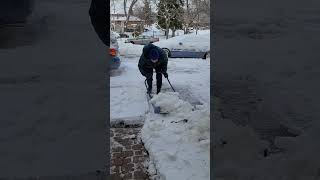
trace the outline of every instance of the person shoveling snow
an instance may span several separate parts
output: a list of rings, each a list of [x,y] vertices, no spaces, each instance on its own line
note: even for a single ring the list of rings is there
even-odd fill
[[[147,92],[149,95],[152,91],[153,71],[154,68],[156,72],[157,86],[157,94],[161,91],[162,81],[162,73],[166,79],[167,77],[168,79],[167,69],[168,59],[166,53],[160,48],[150,43],[149,45],[144,46],[142,54],[139,60],[138,66],[140,71],[142,75],[146,77],[147,84],[148,84]]]

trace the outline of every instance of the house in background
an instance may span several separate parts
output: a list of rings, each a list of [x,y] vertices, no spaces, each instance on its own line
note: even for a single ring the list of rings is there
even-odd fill
[[[111,14],[110,21],[111,19],[111,30],[116,31],[114,32],[122,33],[126,31],[127,32],[136,32],[134,31],[142,32],[143,30],[143,20],[142,20],[139,18],[131,15],[128,22],[127,27],[127,29],[125,29],[126,16],[123,14]]]

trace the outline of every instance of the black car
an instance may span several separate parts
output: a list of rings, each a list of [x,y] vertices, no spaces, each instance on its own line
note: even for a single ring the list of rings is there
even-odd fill
[[[29,15],[32,13],[34,2],[34,0],[1,0],[0,3],[0,26],[3,25],[9,24],[24,23]]]

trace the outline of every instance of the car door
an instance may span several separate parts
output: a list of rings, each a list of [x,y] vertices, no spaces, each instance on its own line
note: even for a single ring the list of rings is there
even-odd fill
[[[150,42],[150,41],[149,37],[145,36],[144,35],[142,40],[144,45],[151,43]]]
[[[198,47],[196,46],[198,45],[196,39],[192,37],[188,37],[183,39],[177,44],[179,44],[178,46],[180,50],[179,55],[180,57],[191,58],[201,58],[203,57],[205,53],[200,51]]]
[[[192,47],[192,43],[186,39],[189,39],[187,38],[183,38],[181,39],[177,40],[179,41],[174,42],[173,48],[171,50],[171,57],[183,58],[187,58],[192,57],[192,51],[187,47],[191,45]]]
[[[136,44],[142,44],[143,45],[144,44],[143,37],[144,36],[138,36],[136,40]]]

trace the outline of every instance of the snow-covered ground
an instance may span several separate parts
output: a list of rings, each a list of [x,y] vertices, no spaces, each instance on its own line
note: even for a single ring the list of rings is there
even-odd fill
[[[112,123],[122,120],[129,124],[134,123],[143,123],[141,137],[150,156],[150,160],[148,170],[153,179],[180,180],[206,180],[210,179],[209,175],[210,143],[209,134],[210,136],[210,106],[210,59],[205,60],[189,58],[169,58],[168,67],[168,74],[171,82],[177,92],[173,92],[165,78],[163,80],[162,93],[155,95],[151,102],[168,111],[167,115],[154,114],[147,101],[146,90],[144,83],[145,78],[140,73],[137,66],[140,55],[141,55],[143,46],[126,43],[120,39],[119,42],[120,53],[122,62],[120,69],[115,72],[110,78],[111,118]],[[156,81],[154,76],[154,91]]]
[[[117,74],[110,78],[110,100],[111,124],[121,121],[125,121],[130,124],[135,123],[142,123],[145,115],[148,109],[148,105],[145,98],[145,93],[144,80],[141,76],[137,70],[137,64],[136,59],[129,59],[125,60],[123,57],[121,67],[116,71],[112,73]]]
[[[165,93],[160,93],[150,101],[170,113],[168,115],[148,114],[142,130],[142,139],[146,148],[149,153],[150,159],[148,171],[152,179],[173,180],[179,179],[184,180],[206,180],[210,179],[210,124],[210,113],[208,105],[198,105],[195,107],[189,103],[180,99],[178,93],[169,92]]]

